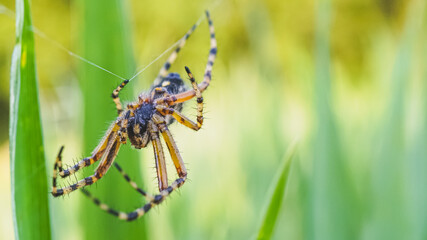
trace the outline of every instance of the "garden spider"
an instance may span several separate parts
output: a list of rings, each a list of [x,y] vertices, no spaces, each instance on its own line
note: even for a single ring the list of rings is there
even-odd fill
[[[73,166],[67,169],[63,170],[61,157],[63,146],[61,147],[54,164],[52,195],[56,197],[70,193],[75,190],[80,189],[97,205],[103,210],[123,220],[131,221],[141,217],[154,206],[159,204],[175,190],[185,183],[187,176],[187,171],[177,147],[168,127],[174,120],[196,131],[200,129],[203,123],[203,103],[202,92],[209,86],[211,79],[211,72],[217,52],[217,43],[215,37],[214,28],[208,11],[206,11],[210,33],[210,50],[203,80],[198,86],[188,67],[184,67],[192,84],[192,89],[188,91],[178,73],[167,73],[170,67],[177,57],[178,53],[198,24],[195,24],[180,41],[178,46],[172,53],[160,71],[154,82],[149,94],[143,93],[139,95],[138,100],[127,105],[126,110],[122,107],[119,97],[119,93],[130,80],[125,80],[113,91],[112,96],[118,112],[118,117],[111,125],[104,137],[89,157],[85,158]],[[138,149],[144,148],[151,141],[153,146],[156,164],[159,194],[153,196],[147,193],[137,186],[121,168],[118,164],[114,162],[115,166],[132,187],[145,197],[149,203],[129,213],[122,212],[114,210],[102,203],[83,188],[96,182],[103,177],[112,165],[121,145],[126,143],[128,138],[132,146]],[[57,188],[57,173],[62,178],[68,177],[83,168],[91,165],[101,160],[94,174],[81,180],[74,184],[61,188]],[[178,178],[169,186],[163,149],[160,139],[160,133],[165,141],[178,174]],[[192,121],[181,113],[182,103],[192,99],[195,95],[197,99],[197,123]]]

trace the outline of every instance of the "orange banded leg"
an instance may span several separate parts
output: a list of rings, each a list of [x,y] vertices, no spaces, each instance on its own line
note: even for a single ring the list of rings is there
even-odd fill
[[[59,171],[59,175],[63,178],[67,177],[73,174],[83,168],[91,165],[99,160],[105,152],[106,149],[108,145],[115,136],[116,132],[119,128],[119,126],[115,123],[114,123],[107,132],[109,133],[102,139],[100,144],[97,146],[93,152],[91,157],[88,157],[83,159],[73,166],[67,169],[63,170],[62,166],[61,155],[64,147],[61,147],[60,151],[56,160],[60,162],[55,162],[54,171],[54,176],[56,179],[56,170],[55,166],[58,165]]]
[[[119,96],[119,92],[124,88],[127,83],[129,83],[129,81],[130,80],[126,79],[113,91],[112,96],[113,100],[116,105],[116,109],[117,109],[119,116],[123,109],[123,108],[121,104]]]
[[[81,180],[74,184],[59,189],[54,186],[52,190],[52,194],[55,198],[56,197],[66,194],[71,193],[71,192],[89,185],[91,185],[101,179],[111,165],[112,162],[116,156],[119,148],[120,146],[120,142],[118,138],[116,138],[114,142],[113,142],[111,146],[109,146],[106,154],[104,158],[100,164],[97,168],[94,174]]]
[[[185,69],[190,79],[193,89],[195,92],[197,103],[197,125],[198,129],[200,129],[203,123],[203,98],[200,90],[193,76],[193,75],[187,66],[186,65]]]
[[[174,140],[171,134],[166,125],[165,120],[162,116],[155,114],[153,118],[156,124],[157,124],[170,153],[173,162],[177,171],[179,177],[186,177],[187,175],[187,171],[181,156]]]
[[[56,158],[54,165],[52,181],[52,192],[57,192],[57,170],[59,169],[60,172],[62,172],[62,152],[64,148],[64,146],[61,146],[61,147]]]
[[[182,37],[177,48],[173,51],[163,66],[160,70],[158,75],[154,81],[153,85],[158,85],[162,79],[166,77],[172,64],[174,63],[177,57],[179,52],[184,46],[187,40],[197,27],[197,24],[194,24],[190,30]]]
[[[130,110],[126,110],[128,111],[124,114],[124,117],[122,121],[121,120],[120,128],[118,132],[118,135],[122,144],[126,144],[128,135],[127,132],[128,121],[130,116],[131,111]]]
[[[92,195],[86,190],[82,189],[83,193],[92,200],[95,204],[108,213],[113,215],[122,220],[131,221],[135,220],[144,215],[152,208],[157,205],[163,202],[166,197],[170,195],[173,191],[177,189],[183,185],[186,179],[185,177],[183,178],[179,178],[175,180],[172,184],[158,194],[154,196],[152,200],[142,206],[142,207],[138,208],[131,212],[125,213],[127,212],[118,211],[111,208],[107,205],[103,203],[97,198]]]
[[[81,169],[90,165],[99,160],[104,154],[107,148],[109,149],[112,141],[116,136],[116,132],[119,128],[116,122],[110,128],[107,135],[102,139],[101,143],[97,146],[93,152],[91,157],[84,159],[75,165],[63,171],[62,164],[62,153],[64,148],[63,145],[60,149],[55,162],[53,172],[52,195],[56,197],[64,194],[64,189],[57,189],[57,181],[58,169],[59,171],[59,175],[64,178],[76,172]],[[89,183],[93,180],[88,178],[84,180]]]
[[[79,170],[83,168],[91,165],[100,159],[95,155],[94,156],[87,158],[85,158],[77,163],[73,166],[69,168],[62,171],[60,169],[59,175],[63,178],[67,177],[75,173]],[[103,153],[102,151],[101,153]]]
[[[86,186],[91,185],[100,179],[103,176],[101,176],[94,174],[94,175],[87,177],[81,180],[76,183],[66,187],[57,189],[55,185],[52,190],[52,195],[55,197],[61,196],[69,193],[80,188],[82,188]]]
[[[210,35],[210,48],[206,67],[203,80],[198,86],[198,87],[202,93],[210,84],[212,76],[212,71],[214,63],[217,53],[217,42],[215,36],[215,32],[212,20],[211,21],[210,15],[208,11],[206,11],[206,15],[208,20]],[[181,93],[157,99],[156,102],[157,104],[166,103],[169,105],[173,105],[187,101],[196,95],[195,89],[192,89]]]
[[[159,191],[161,191],[167,188],[168,184],[168,180],[167,176],[165,158],[163,150],[159,136],[157,126],[155,126],[151,121],[149,124],[151,139],[151,141],[153,146],[155,158],[157,174]]]
[[[206,15],[208,20],[210,35],[210,47],[207,64],[205,70],[204,79],[202,83],[200,83],[199,87],[201,92],[202,92],[209,86],[212,76],[212,70],[214,62],[216,58],[217,52],[217,42],[215,36],[215,32],[212,20],[211,21],[210,15],[208,11],[206,11]]]
[[[181,113],[172,108],[169,108],[159,105],[157,107],[156,105],[156,110],[164,116],[169,115],[170,115],[180,123],[187,127],[192,129],[196,131],[200,129],[200,128],[197,124]]]
[[[101,157],[105,150],[105,148],[100,151],[101,152],[96,152],[95,154],[90,157],[85,158],[69,168],[64,170],[62,169],[62,165],[61,163],[61,168],[59,168],[59,174],[61,178],[64,178],[69,176],[75,173],[81,169],[88,166],[92,165],[94,163],[99,160],[100,156]],[[60,152],[62,152],[63,148],[62,146]],[[55,177],[56,173],[54,170],[54,175]]]

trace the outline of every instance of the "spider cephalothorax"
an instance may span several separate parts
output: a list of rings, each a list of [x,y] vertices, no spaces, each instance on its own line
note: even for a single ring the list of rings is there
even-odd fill
[[[146,141],[149,141],[149,137],[148,126],[153,117],[157,112],[155,100],[165,96],[168,96],[184,92],[188,89],[178,73],[170,73],[167,77],[163,78],[159,84],[152,86],[149,94],[142,93],[139,97],[139,101],[137,103],[129,104],[127,107],[128,109],[124,115],[124,120],[127,120],[127,127],[118,133],[123,139],[126,133],[131,143],[134,147],[139,149],[146,146]],[[172,109],[175,111],[181,112],[182,108],[182,102],[171,106],[163,105]],[[169,115],[165,116],[166,125],[170,125],[173,121],[174,118]]]
[[[178,53],[190,35],[196,29],[195,24],[180,41],[178,46],[161,69],[149,92],[141,94],[135,102],[129,103],[124,110],[119,98],[119,92],[128,84],[129,80],[124,81],[112,92],[112,97],[116,105],[118,116],[90,157],[85,158],[81,161],[68,169],[63,169],[61,158],[63,147],[61,147],[54,165],[52,195],[56,197],[69,193],[80,188],[93,202],[109,213],[128,221],[136,219],[144,214],[154,206],[160,203],[173,191],[181,186],[186,181],[187,171],[177,147],[168,127],[174,120],[196,131],[200,129],[203,123],[203,103],[202,92],[208,87],[211,80],[212,67],[217,53],[215,34],[213,25],[208,12],[206,12],[210,31],[210,50],[203,80],[198,86],[188,67],[184,67],[192,84],[192,89],[187,88],[178,73],[168,73],[169,68],[176,58]],[[133,147],[139,149],[147,146],[150,141],[154,151],[158,182],[159,194],[153,196],[147,193],[137,186],[122,169],[117,163],[113,164],[130,184],[134,188],[147,199],[148,203],[132,212],[126,213],[114,210],[102,203],[83,188],[96,182],[103,177],[112,165],[121,145],[126,144],[128,139]],[[85,178],[72,185],[57,189],[57,174],[64,178],[87,166],[101,160],[93,175]],[[179,177],[169,185],[167,176],[165,158],[160,136],[164,139]],[[182,103],[193,98],[197,98],[197,116],[195,123],[181,113]]]

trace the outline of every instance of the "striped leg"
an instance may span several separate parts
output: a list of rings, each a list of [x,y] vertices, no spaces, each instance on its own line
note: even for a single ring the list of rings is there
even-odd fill
[[[161,191],[167,188],[168,184],[168,180],[167,176],[165,158],[158,131],[157,126],[151,122],[150,121],[149,125],[151,140],[153,146],[155,158],[157,174],[159,191]]]
[[[200,128],[197,123],[194,122],[187,117],[181,113],[177,111],[172,108],[168,108],[163,106],[156,106],[156,110],[164,116],[169,115],[170,115],[180,123],[187,127],[192,129],[196,131],[200,129]]]
[[[53,175],[52,180],[53,178],[52,185],[52,192],[57,192],[57,169],[58,171],[58,168],[61,173],[63,169],[62,168],[62,152],[64,148],[64,146],[61,146],[61,147],[56,158],[53,171]]]
[[[123,170],[118,163],[115,162],[114,165],[116,168],[124,178],[132,187],[133,188],[139,193],[145,197],[148,201],[150,201],[154,200],[154,197],[150,194],[147,193],[139,187],[137,185],[134,181],[131,180],[127,173],[123,171]],[[84,190],[83,188],[82,190]]]
[[[133,188],[139,193],[144,196],[147,200],[148,201],[153,201],[154,199],[154,197],[150,194],[147,193],[139,187],[138,187],[136,183],[130,179],[129,175],[125,172],[123,170],[119,164],[115,162],[114,165],[116,168],[124,178],[131,186]],[[89,191],[83,188],[84,189],[80,189],[85,195],[90,197],[92,196]],[[98,200],[97,202],[99,202]]]
[[[216,58],[217,52],[217,42],[215,36],[215,32],[212,20],[211,21],[210,15],[208,11],[206,11],[206,14],[208,21],[210,33],[210,48],[208,58],[208,60],[205,71],[203,83],[202,81],[199,86],[201,92],[202,92],[209,86],[211,79],[211,74],[214,62]]]
[[[166,77],[169,71],[169,69],[176,59],[180,50],[183,48],[187,40],[197,27],[197,24],[194,24],[190,30],[188,30],[188,31],[180,41],[178,46],[171,54],[163,66],[160,70],[158,75],[154,81],[154,84],[152,85],[156,85],[160,84],[161,80]]]
[[[115,158],[120,147],[120,139],[116,138],[112,144],[108,148],[106,154],[97,168],[94,174],[81,180],[74,184],[59,189],[54,186],[52,190],[52,194],[54,197],[58,197],[89,185],[91,185],[99,180],[104,175],[111,165]],[[55,179],[54,182],[56,184]]]
[[[188,67],[185,67],[185,69],[189,77],[194,91],[195,91],[197,103],[197,130],[200,129],[203,123],[203,98],[200,90],[191,72]]]
[[[140,208],[138,208],[133,211],[128,213],[115,210],[111,208],[107,205],[103,203],[97,198],[92,195],[86,190],[82,189],[83,193],[88,197],[98,206],[103,210],[117,217],[122,220],[131,221],[135,220],[147,213],[151,208],[155,206],[160,204],[168,196],[175,190],[182,186],[187,178],[183,178],[179,178],[174,181],[169,187],[162,191],[158,194],[154,196],[153,200],[150,201],[144,205]]]
[[[164,105],[158,105],[156,106],[156,110],[164,116],[169,115],[170,115],[179,122],[184,125],[196,131],[200,129],[203,123],[203,98],[198,86],[191,72],[188,67],[185,67],[186,70],[192,84],[193,89],[197,98],[197,123],[195,123],[178,111],[173,110],[175,109],[165,107]]]
[[[128,111],[124,114],[124,117],[122,121],[121,120],[120,128],[118,132],[118,135],[122,144],[126,144],[128,136],[127,132],[127,128],[130,115],[131,111],[130,110],[126,110]]]
[[[121,104],[119,96],[119,92],[124,88],[129,81],[130,80],[126,79],[113,91],[112,96],[113,100],[116,105],[116,108],[118,112],[118,116],[123,110],[123,108]]]
[[[181,156],[174,140],[170,132],[167,127],[165,120],[161,115],[155,114],[153,116],[154,121],[157,125],[164,139],[170,153],[173,162],[177,171],[179,177],[184,178],[187,176],[187,171]]]
[[[117,217],[122,220],[130,221],[135,220],[142,216],[146,213],[153,207],[160,204],[168,196],[175,190],[182,186],[185,182],[187,173],[174,141],[173,140],[171,135],[165,124],[163,117],[157,115],[160,122],[162,134],[169,149],[174,163],[178,162],[181,166],[179,169],[177,166],[177,170],[180,177],[173,182],[170,186],[166,187],[153,197],[138,187],[120,167],[116,162],[115,166],[119,171],[130,184],[130,185],[150,201],[140,208],[128,213],[115,210],[111,208],[92,195],[89,191],[82,189],[82,192],[94,202],[98,206],[103,210]],[[157,133],[152,139],[153,145],[155,150],[156,162],[156,166],[161,165],[161,167],[165,167],[164,160],[164,156],[159,137],[158,138],[158,130],[154,124],[150,121],[150,129],[151,133]],[[157,164],[161,162],[163,159],[163,164]],[[166,172],[166,168],[162,168]]]
[[[63,170],[62,165],[62,157],[61,157],[64,147],[61,147],[57,157],[54,165],[53,176],[53,181],[52,192],[56,192],[56,187],[57,175],[59,174],[60,177],[63,178],[67,177],[83,168],[91,165],[99,160],[104,154],[108,146],[115,137],[116,136],[116,132],[119,128],[116,122],[110,128],[107,132],[108,134],[104,137],[99,145],[95,149],[92,153],[91,157],[85,158],[73,166],[67,169]]]
[[[214,27],[208,11],[206,11],[206,15],[208,20],[210,33],[210,48],[206,67],[204,76],[204,80],[198,86],[201,93],[209,86],[212,76],[212,70],[214,62],[216,58],[217,52],[217,40],[216,42]],[[155,103],[159,104],[164,103],[168,103],[169,105],[173,105],[184,102],[196,96],[196,93],[194,89],[178,94],[164,97],[156,100]]]

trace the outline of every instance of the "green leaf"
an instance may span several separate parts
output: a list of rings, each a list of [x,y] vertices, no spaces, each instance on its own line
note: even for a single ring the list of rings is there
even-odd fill
[[[113,0],[104,0],[100,1],[82,1],[78,3],[82,11],[80,43],[82,47],[84,57],[121,76],[129,78],[135,71],[135,66],[133,55],[131,36],[129,29],[129,9],[126,5],[127,1]],[[117,118],[117,111],[111,96],[113,90],[120,84],[122,80],[83,62],[80,68],[80,78],[84,100],[84,154],[89,155],[108,128],[109,124]],[[143,239],[147,237],[147,231],[145,225],[146,216],[132,222],[126,222],[106,213],[87,199],[83,199],[80,212],[80,220],[83,233],[86,239],[132,239],[136,238]],[[120,175],[113,166],[102,179],[94,186],[86,188],[102,201],[118,210],[129,212],[142,205],[144,200]],[[138,150],[132,149],[129,144],[122,146],[115,161],[119,163],[134,181],[143,188],[140,168]],[[130,82],[120,94],[122,102],[133,100],[132,96],[134,83]],[[143,149],[140,151],[153,151],[150,149]],[[114,229],[114,231],[105,231],[108,229]]]
[[[272,194],[266,211],[265,216],[258,233],[257,239],[270,239],[273,233],[278,216],[279,215],[283,200],[285,191],[287,186],[288,179],[291,166],[292,160],[294,156],[296,148],[296,144],[292,144],[288,149],[287,153],[284,158],[281,166],[278,170],[274,186],[272,183],[272,189],[274,188],[273,194]]]
[[[48,191],[47,181],[41,123],[39,110],[38,89],[35,59],[34,40],[29,1],[27,0],[16,0],[16,43],[12,57],[10,100],[10,150],[12,185],[12,194],[13,214],[16,239],[51,239],[49,213]]]

